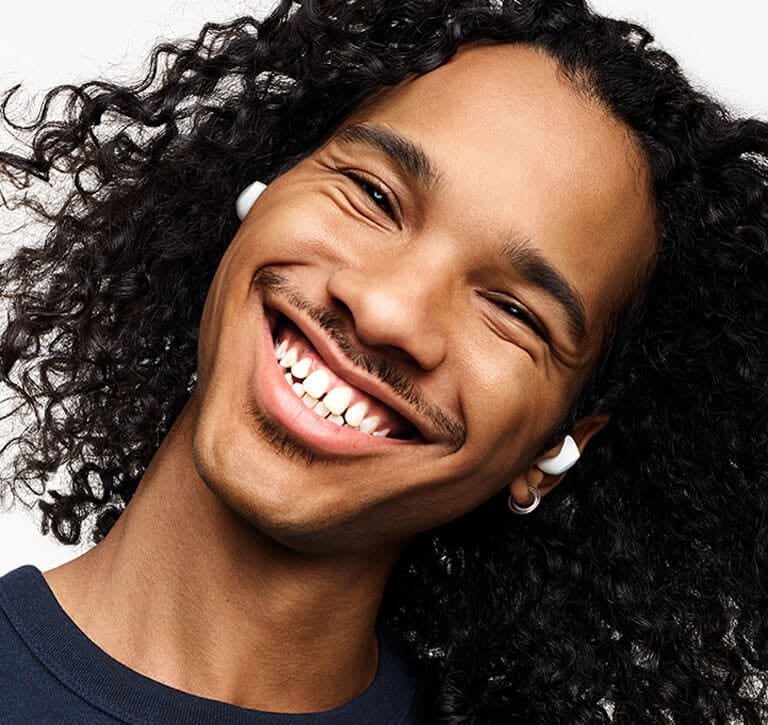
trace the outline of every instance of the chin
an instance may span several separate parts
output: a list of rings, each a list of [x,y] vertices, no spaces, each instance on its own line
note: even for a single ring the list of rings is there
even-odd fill
[[[311,452],[291,448],[291,452],[276,453],[272,444],[256,446],[260,449],[255,451],[253,437],[246,435],[237,436],[232,428],[214,424],[203,414],[198,418],[193,440],[194,464],[198,474],[206,486],[227,509],[233,512],[256,533],[285,548],[311,554],[335,554],[374,548],[384,539],[375,529],[375,517],[372,513],[353,509],[351,498],[343,492],[354,487],[354,482],[348,481],[346,487],[335,472],[328,479],[313,466],[307,464],[306,458]],[[261,462],[254,467],[256,458]]]

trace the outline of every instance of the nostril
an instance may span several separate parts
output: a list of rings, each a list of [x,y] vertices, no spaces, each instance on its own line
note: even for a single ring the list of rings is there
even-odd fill
[[[346,319],[354,326],[354,316],[350,307],[342,300],[338,298],[333,298],[332,303],[335,309],[336,314]]]

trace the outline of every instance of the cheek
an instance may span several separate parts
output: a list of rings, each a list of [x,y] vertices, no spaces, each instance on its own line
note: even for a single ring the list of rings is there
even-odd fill
[[[501,479],[515,474],[528,465],[557,415],[557,407],[544,369],[522,348],[507,341],[501,341],[486,333],[484,350],[476,350],[464,366],[460,396],[468,434],[463,453],[483,475]]]
[[[244,241],[241,228],[223,254],[209,287],[204,304],[200,320],[197,351],[198,379],[200,383],[204,382],[213,363],[213,359],[219,344],[219,337],[223,329],[223,320],[231,313],[226,310],[227,305],[238,304],[238,297],[244,301],[249,293],[250,283],[254,270],[249,270],[243,261]]]
[[[221,295],[222,281],[225,275],[226,261],[226,253],[220,262],[209,287],[204,304],[199,325],[197,353],[198,387],[204,385],[211,367],[217,346],[217,339],[221,326],[219,322],[221,314]]]
[[[375,249],[383,243],[391,245],[391,230],[386,230],[372,222],[372,214],[357,197],[352,182],[309,161],[302,163],[270,184],[246,219],[236,239],[242,235],[245,248],[241,256],[241,263],[255,262],[260,266],[285,263],[338,261],[356,257],[362,249]]]

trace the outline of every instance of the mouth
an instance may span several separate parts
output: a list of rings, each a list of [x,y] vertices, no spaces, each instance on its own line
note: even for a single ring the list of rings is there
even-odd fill
[[[297,400],[318,418],[337,427],[339,434],[355,433],[362,437],[404,442],[423,442],[418,430],[413,423],[370,392],[363,390],[348,379],[321,355],[299,328],[283,314],[273,312],[270,326],[275,360],[285,383]]]
[[[264,303],[262,353],[253,371],[254,393],[259,404],[251,410],[264,435],[282,450],[304,451],[308,455],[364,457],[406,446],[410,448],[433,442],[408,404],[384,383],[352,362],[328,337],[302,318],[297,319],[286,310]]]

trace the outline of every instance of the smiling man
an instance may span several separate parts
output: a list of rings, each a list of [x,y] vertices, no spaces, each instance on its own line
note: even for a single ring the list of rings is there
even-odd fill
[[[26,566],[0,579],[0,721],[339,723],[494,722],[628,722],[759,722],[765,698],[749,679],[768,668],[761,611],[765,603],[765,412],[749,404],[763,394],[768,211],[765,177],[768,126],[734,119],[687,85],[669,56],[648,47],[641,28],[595,16],[578,1],[510,4],[416,3],[390,10],[375,3],[284,3],[254,31],[245,20],[204,32],[200,44],[180,47],[158,90],[87,84],[79,92],[83,105],[60,129],[42,127],[29,159],[4,154],[6,172],[46,175],[60,157],[98,181],[96,194],[80,188],[52,216],[47,246],[23,250],[0,270],[15,306],[2,340],[3,379],[33,400],[46,399],[49,416],[23,436],[12,491],[65,465],[72,482],[39,504],[58,539],[72,544],[92,513],[94,549],[45,574]],[[92,134],[105,108],[129,121],[105,140]],[[38,363],[42,382],[11,374],[24,363]],[[34,342],[53,339],[42,358]]]

